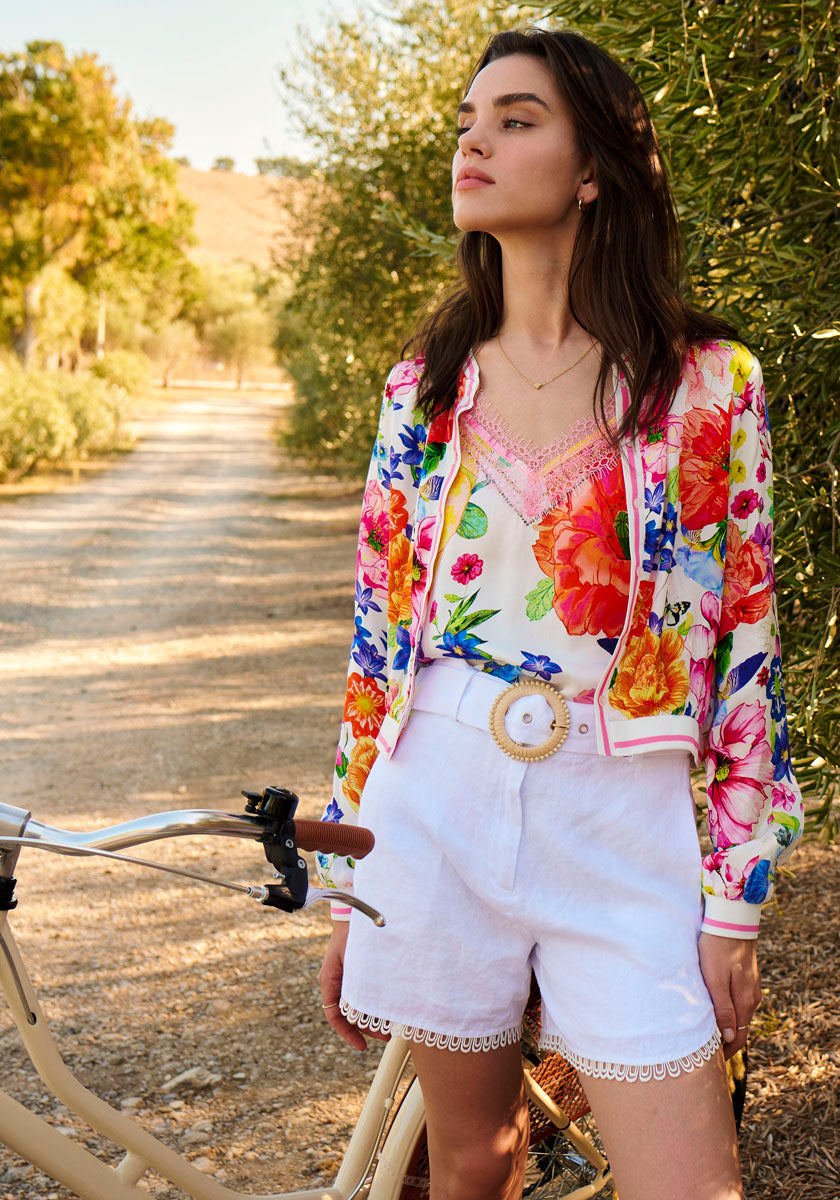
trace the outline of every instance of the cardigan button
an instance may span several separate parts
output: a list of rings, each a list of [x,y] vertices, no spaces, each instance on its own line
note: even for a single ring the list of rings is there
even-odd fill
[[[633,503],[636,508],[639,509],[643,508],[645,502],[640,498],[636,498]]]

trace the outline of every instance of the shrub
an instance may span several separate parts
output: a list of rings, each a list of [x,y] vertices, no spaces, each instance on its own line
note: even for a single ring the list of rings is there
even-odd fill
[[[113,449],[118,437],[124,401],[127,397],[126,391],[92,375],[87,378],[64,377],[58,384],[62,400],[75,428],[76,434],[74,450],[82,456],[92,453],[101,453]]]
[[[0,481],[21,478],[39,462],[59,460],[71,452],[76,443],[77,429],[61,397],[57,377],[45,371],[26,371],[13,366],[0,371]]]
[[[107,352],[91,365],[91,373],[98,378],[125,390],[129,397],[134,398],[141,395],[149,389],[152,379],[152,365],[146,354],[123,349],[116,349]]]

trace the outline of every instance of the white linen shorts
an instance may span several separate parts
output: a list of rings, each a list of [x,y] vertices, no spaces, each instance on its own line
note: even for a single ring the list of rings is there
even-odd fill
[[[455,660],[435,660],[418,671],[413,707],[391,758],[379,753],[363,789],[358,820],[374,832],[376,847],[355,866],[354,892],[382,912],[387,923],[381,928],[354,908],[350,916],[340,1009],[356,1025],[455,1050],[487,1050],[519,1039],[533,969],[541,994],[541,1047],[559,1051],[580,1071],[604,1078],[648,1079],[680,1074],[711,1058],[721,1041],[713,1006],[699,966],[698,941],[702,921],[701,858],[687,751],[655,751],[621,758],[597,754],[593,705],[567,701],[573,722],[565,741],[553,755],[532,763],[512,758],[497,746],[488,728],[489,705],[507,683]],[[504,719],[513,740],[534,746],[547,738],[553,713],[545,699],[517,697]]]

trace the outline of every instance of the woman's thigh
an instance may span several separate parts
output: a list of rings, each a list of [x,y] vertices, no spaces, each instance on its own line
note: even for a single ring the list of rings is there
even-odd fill
[[[660,1079],[633,1081],[595,1077],[581,1073],[580,1077],[598,1127],[621,1200],[743,1200],[736,1128],[722,1051],[719,1047],[712,1058],[693,1070]]]
[[[422,1043],[411,1044],[411,1054],[423,1094],[431,1170],[432,1200],[440,1196],[481,1196],[483,1200],[520,1200],[527,1160],[529,1124],[519,1041],[485,1052],[463,1052],[439,1049]]]

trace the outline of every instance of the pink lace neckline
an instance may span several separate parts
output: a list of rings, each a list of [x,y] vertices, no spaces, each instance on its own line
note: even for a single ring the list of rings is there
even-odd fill
[[[510,428],[505,420],[487,401],[479,387],[472,409],[463,414],[464,455],[485,472],[506,500],[527,524],[534,524],[556,505],[563,496],[582,482],[613,467],[618,459],[618,453],[598,426],[594,413],[588,413],[574,421],[549,443],[538,445]]]

